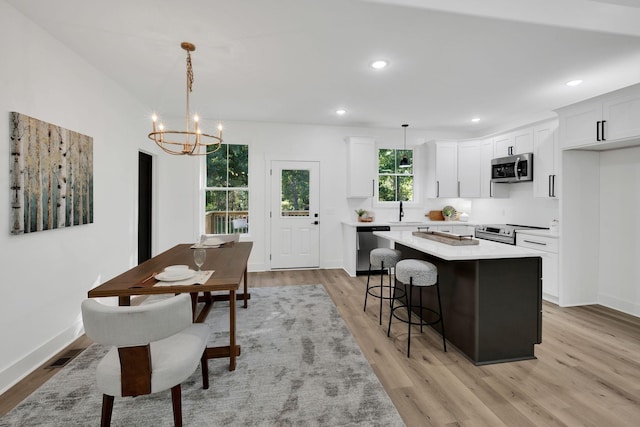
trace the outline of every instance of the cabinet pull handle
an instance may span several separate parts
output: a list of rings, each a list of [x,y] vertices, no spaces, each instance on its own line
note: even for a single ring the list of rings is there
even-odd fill
[[[597,121],[596,126],[597,141],[601,141],[600,136],[600,125],[601,121]]]
[[[437,192],[436,197],[437,197],[441,196],[439,194],[439,181],[436,181],[437,187]]]
[[[546,243],[533,241],[527,240],[522,240],[527,243],[535,244],[543,246],[544,246],[548,245]]]
[[[492,197],[493,197],[493,194],[492,190],[493,186],[493,182],[491,181],[490,180],[489,187],[490,192],[489,196]]]
[[[552,179],[552,197],[556,197],[555,187],[556,175],[554,174],[555,175],[551,175]]]
[[[602,141],[606,141],[605,134],[605,126],[606,120],[602,120],[601,123],[601,139]]]
[[[548,175],[548,195],[549,197],[553,197],[552,190],[552,175]]]
[[[460,196],[460,181],[458,181],[457,190],[457,194],[459,198]]]
[[[372,182],[372,197],[376,196],[375,195],[375,179],[373,179]]]

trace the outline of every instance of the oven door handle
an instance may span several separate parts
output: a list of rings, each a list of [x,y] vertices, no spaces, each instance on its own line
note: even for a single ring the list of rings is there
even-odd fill
[[[514,170],[516,179],[518,179],[519,181],[520,177],[518,167],[520,159],[519,156],[516,160]]]

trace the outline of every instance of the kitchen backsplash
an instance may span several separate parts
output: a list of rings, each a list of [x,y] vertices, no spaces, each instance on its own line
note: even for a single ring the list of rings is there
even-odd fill
[[[430,199],[418,204],[405,203],[403,221],[417,221],[426,220],[425,214],[432,210],[441,210],[445,205],[450,205],[460,212],[468,213],[470,222],[487,224],[494,223],[499,224],[508,223],[544,227],[548,227],[552,220],[559,219],[559,203],[557,199],[536,198],[532,196],[532,183],[519,183],[517,184],[504,184],[510,186],[509,198],[497,199]],[[398,203],[393,203],[390,207],[373,206],[370,200],[362,200],[349,202],[349,211],[355,221],[356,216],[353,210],[361,208],[375,213],[375,220],[381,222],[398,220]]]

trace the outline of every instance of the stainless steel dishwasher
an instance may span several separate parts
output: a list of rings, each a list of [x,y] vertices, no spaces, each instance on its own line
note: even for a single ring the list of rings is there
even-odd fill
[[[386,240],[373,235],[373,232],[378,231],[390,231],[390,226],[357,226],[356,232],[357,240],[356,248],[357,250],[357,256],[356,275],[365,275],[368,273],[369,265],[369,254],[371,250],[380,247],[389,247],[389,241]],[[378,269],[372,272],[380,273]]]

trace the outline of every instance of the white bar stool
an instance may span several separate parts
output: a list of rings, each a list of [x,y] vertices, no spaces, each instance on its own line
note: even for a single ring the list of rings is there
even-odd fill
[[[394,298],[391,279],[391,268],[394,268],[401,258],[401,252],[397,250],[389,248],[376,248],[371,251],[369,256],[370,260],[367,280],[367,284],[363,311],[366,311],[367,301],[367,297],[370,295],[375,298],[380,299],[379,320],[379,324],[381,324],[382,312],[382,300],[391,300]],[[370,285],[370,279],[372,268],[381,269],[380,280],[380,285]],[[384,296],[383,273],[386,269],[389,277],[389,284],[388,286],[389,296]]]
[[[407,357],[410,357],[411,330],[411,325],[420,325],[420,330],[421,334],[424,325],[441,324],[442,335],[444,351],[446,352],[446,341],[439,286],[437,267],[431,263],[423,260],[410,259],[406,259],[398,262],[395,269],[396,279],[405,285],[405,291],[407,302],[408,303],[394,306],[394,298],[391,302],[391,312],[389,318],[389,323],[387,336],[390,335],[391,322],[393,317],[408,324],[408,334]],[[423,306],[422,295],[421,288],[436,285],[438,305],[438,312],[432,309]],[[414,287],[418,287],[420,298],[420,322],[412,322],[412,296]],[[423,317],[423,311],[428,311],[437,315],[437,319],[431,322],[424,322]],[[395,312],[402,308],[407,308],[407,320],[401,317]]]

